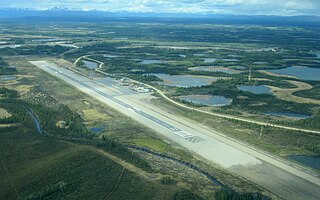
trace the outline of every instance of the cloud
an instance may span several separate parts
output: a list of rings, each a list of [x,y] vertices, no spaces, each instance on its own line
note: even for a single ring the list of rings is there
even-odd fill
[[[55,7],[74,9],[92,10],[117,11],[151,12],[180,12],[201,13],[205,12],[210,13],[233,14],[246,14],[250,15],[255,14],[264,14],[268,15],[272,14],[279,15],[320,15],[320,0],[303,0],[305,1],[297,0],[1,0],[3,7],[27,8],[40,9],[49,9]]]

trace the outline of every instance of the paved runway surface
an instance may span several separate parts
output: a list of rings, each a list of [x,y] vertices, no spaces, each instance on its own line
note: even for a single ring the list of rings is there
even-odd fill
[[[89,95],[105,103],[111,107],[132,118],[189,150],[212,162],[221,166],[230,171],[238,174],[287,199],[317,199],[320,195],[320,181],[319,176],[304,168],[287,162],[283,160],[256,149],[250,148],[207,127],[204,127],[192,121],[160,109],[139,99],[140,95],[142,100],[143,95],[129,90],[128,88],[122,86],[115,81],[110,79],[100,80],[91,80],[67,69],[45,61],[32,61],[31,63],[51,74],[63,80]]]

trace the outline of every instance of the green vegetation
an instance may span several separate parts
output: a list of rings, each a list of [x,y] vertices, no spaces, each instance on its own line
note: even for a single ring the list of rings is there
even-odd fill
[[[43,45],[36,45],[34,46],[26,46],[14,48],[10,48],[8,47],[4,48],[0,48],[0,55],[6,56],[23,55],[51,55],[53,56],[58,55],[68,50],[70,50],[70,48],[58,45],[53,46]]]
[[[281,156],[284,156],[292,154],[319,154],[319,136],[312,134],[307,134],[302,132],[286,130],[270,127],[264,127],[257,125],[249,123],[241,122],[234,120],[229,120],[223,119],[209,115],[203,114],[195,111],[191,112],[185,109],[179,108],[171,104],[169,104],[164,100],[154,100],[153,103],[170,111],[187,117],[223,133],[251,144],[258,146],[258,147],[267,151],[272,152]],[[292,122],[292,125],[297,125],[298,122]],[[310,122],[309,120],[305,120]]]
[[[222,95],[229,98],[234,99],[231,105],[224,108],[220,111],[230,113],[239,110],[243,110],[249,112],[258,112],[262,113],[267,112],[295,112],[308,114],[312,114],[313,105],[296,103],[278,99],[274,95],[264,94],[257,95],[249,92],[245,92],[238,89],[238,85],[246,84],[246,81],[242,79],[229,79],[225,80],[221,79],[208,86],[204,86],[196,88],[178,88],[175,94],[176,96],[185,95],[195,94],[208,95]]]
[[[163,186],[154,182],[150,182],[125,169],[122,175],[123,167],[107,158],[96,151],[85,146],[71,144],[49,137],[44,137],[38,134],[33,130],[27,130],[23,127],[9,131],[5,131],[1,128],[0,149],[1,154],[0,187],[0,199],[17,199],[17,198],[30,199],[100,199],[109,195],[113,199],[170,199],[174,195],[176,188],[169,186]],[[121,176],[120,182],[117,184],[120,174]],[[113,189],[116,187],[114,191],[110,194]]]
[[[16,73],[16,68],[14,67],[10,67],[7,62],[5,62],[0,56],[0,75],[11,75]]]
[[[318,84],[316,84],[312,89],[308,90],[301,91],[297,92],[294,93],[294,95],[303,97],[308,98],[319,100],[320,100],[320,85]]]
[[[319,67],[319,60],[315,56],[315,52],[319,52],[319,29],[311,26],[294,26],[236,25],[214,24],[210,21],[190,22],[186,20],[168,22],[147,20],[146,22],[97,22],[88,23],[74,22],[38,23],[36,29],[32,23],[1,22],[4,31],[0,36],[7,38],[8,44],[22,46],[1,48],[0,53],[6,60],[0,59],[0,75],[16,74],[15,62],[19,63],[18,68],[27,78],[2,84],[7,87],[19,90],[21,95],[14,91],[0,88],[0,107],[9,112],[12,116],[0,119],[0,123],[15,125],[1,128],[1,156],[3,168],[1,172],[0,199],[7,199],[20,197],[28,199],[84,198],[97,198],[109,195],[116,199],[202,199],[202,192],[211,199],[216,189],[191,172],[184,176],[174,174],[178,171],[175,164],[159,164],[159,159],[128,149],[125,145],[135,145],[148,148],[195,164],[207,172],[219,178],[222,182],[235,187],[244,194],[236,194],[220,191],[215,194],[217,199],[260,199],[259,195],[247,194],[247,191],[260,191],[245,180],[241,180],[196,159],[183,149],[178,149],[153,132],[82,94],[37,70],[31,68],[27,61],[41,58],[51,60],[62,58],[72,62],[84,55],[104,63],[102,70],[118,77],[127,77],[159,87],[171,97],[199,94],[222,95],[233,99],[233,103],[229,106],[218,108],[205,107],[201,109],[303,128],[320,130],[319,103],[308,104],[295,102],[265,94],[259,95],[238,90],[238,85],[267,85],[284,89],[297,88],[291,82],[294,78],[273,76],[260,70],[284,68],[288,66],[296,66]],[[280,155],[297,154],[320,154],[319,136],[295,131],[288,131],[230,120],[226,120],[177,108],[160,100],[153,101],[173,112],[189,117],[226,134]],[[190,88],[177,88],[156,85],[161,79],[149,73],[162,73],[176,75],[210,76],[220,80],[207,86]],[[160,179],[147,181],[101,155],[97,151],[107,152],[146,172],[153,172],[166,174]],[[270,112],[289,112],[313,115],[313,118],[300,120],[264,116],[263,113]],[[315,87],[309,90],[294,92],[297,96],[320,100],[318,81],[300,81]],[[31,108],[37,116],[47,135],[46,137],[35,134],[33,122],[25,108]],[[201,66],[237,70],[238,74],[215,71],[193,71],[188,68]],[[39,36],[51,38],[59,38],[69,44],[73,44],[80,47],[74,49],[53,42],[37,41]],[[103,127],[103,133],[92,134],[87,128]],[[248,81],[249,69],[252,70],[252,81]],[[156,60],[149,64],[143,63],[144,60]],[[79,61],[76,66],[83,67],[83,62]],[[65,126],[59,126],[56,122],[64,122]],[[216,59],[209,63],[205,58]],[[23,87],[15,82],[24,83]],[[187,187],[179,187],[187,183]]]
[[[245,194],[229,193],[222,190],[219,191],[215,193],[215,198],[221,200],[259,200],[264,198],[261,195],[257,194]]]
[[[199,196],[194,194],[189,190],[183,190],[181,191],[176,193],[173,199],[174,200],[201,200],[204,199]]]
[[[9,199],[22,198],[26,199],[79,198],[100,198],[108,195],[112,195],[114,199],[148,199],[153,198],[158,199],[164,199],[168,198],[174,194],[175,188],[165,188],[157,183],[150,183],[142,179],[135,174],[126,170],[123,171],[122,167],[100,154],[97,149],[102,149],[120,157],[125,161],[136,165],[147,171],[151,171],[149,164],[134,153],[130,151],[118,142],[103,137],[101,141],[88,136],[84,137],[85,133],[90,135],[82,124],[82,119],[66,107],[57,110],[45,107],[40,104],[36,106],[23,101],[18,98],[17,92],[3,88],[1,88],[0,93],[3,97],[0,101],[0,106],[10,110],[13,116],[6,119],[1,119],[0,123],[22,123],[17,127],[0,128],[1,132],[0,146],[2,169],[0,174],[1,180],[0,199]],[[27,113],[26,107],[32,107],[34,111],[38,116],[45,128],[47,137],[41,135],[36,132],[33,120]],[[68,129],[59,130],[54,128],[54,123],[48,123],[54,121],[56,116],[63,116],[68,123]],[[72,128],[76,123],[78,128]],[[78,131],[83,134],[77,134]]]
[[[160,182],[165,185],[174,185],[178,182],[176,180],[170,177],[166,176],[162,178],[161,178]]]

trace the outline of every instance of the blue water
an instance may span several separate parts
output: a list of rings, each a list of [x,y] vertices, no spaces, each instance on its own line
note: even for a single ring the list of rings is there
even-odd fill
[[[117,58],[121,56],[116,55],[103,55],[103,57],[110,58]]]
[[[0,77],[0,81],[5,81],[14,80],[18,77],[14,76],[11,76],[9,75],[7,76],[2,76]]]
[[[88,61],[83,61],[83,62],[87,68],[92,69],[96,69],[98,66],[98,64],[94,62]]]
[[[242,70],[247,68],[243,66],[234,66],[231,68],[233,68],[237,70]]]
[[[194,54],[194,56],[196,56],[201,57],[206,55],[204,54]]]
[[[267,70],[267,71],[284,75],[294,76],[302,80],[310,80],[319,81],[320,79],[320,68],[315,68],[303,67],[291,66],[293,67],[288,67],[283,69],[271,70]]]
[[[159,78],[163,80],[163,82],[159,82],[159,84],[178,87],[195,87],[209,85],[214,81],[216,80],[216,78],[191,76],[185,75],[177,75],[159,74],[150,74],[156,76]]]
[[[98,134],[104,131],[106,129],[99,127],[94,127],[96,128],[91,128],[90,131],[92,131],[94,133]]]
[[[312,116],[304,114],[295,113],[285,112],[268,112],[264,114],[272,116],[288,117],[292,118],[303,119],[312,118]]]
[[[160,60],[159,60],[144,60],[140,63],[143,64],[159,64],[164,62]]]
[[[218,59],[210,58],[205,58],[204,61],[206,63],[211,63],[216,61]]]
[[[227,98],[223,96],[202,95],[201,95],[187,95],[189,96],[185,96],[179,97],[179,99],[197,104],[201,105],[216,106],[224,106],[229,105],[232,103],[232,99]]]
[[[320,156],[313,156],[297,155],[291,155],[287,157],[289,158],[296,161],[301,163],[312,168],[317,169],[315,170],[320,170]]]
[[[229,62],[236,62],[240,60],[238,59],[221,59],[221,60]]]
[[[201,71],[216,72],[221,72],[229,74],[237,74],[241,72],[235,70],[223,68],[216,66],[218,67],[212,66],[200,66],[202,67],[197,67],[189,68],[190,70],[195,71]]]
[[[264,65],[269,63],[267,62],[254,62],[254,64],[260,65]]]
[[[242,85],[244,86],[239,86],[238,89],[242,91],[245,91],[250,92],[256,94],[273,94],[271,88],[268,87],[264,85],[254,86],[250,86]]]

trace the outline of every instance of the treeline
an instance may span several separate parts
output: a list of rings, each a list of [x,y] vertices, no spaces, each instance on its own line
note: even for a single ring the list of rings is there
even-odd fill
[[[125,161],[130,163],[148,172],[153,172],[153,170],[147,161],[142,158],[124,145],[117,141],[113,139],[104,136],[103,135],[101,139],[96,137],[89,138],[77,137],[64,137],[64,139],[77,143],[87,145],[94,146],[112,154],[120,158]]]
[[[57,55],[62,53],[71,49],[71,48],[63,46],[57,45],[53,46],[45,45],[38,45],[34,46],[26,46],[14,48],[1,48],[0,51],[0,55],[6,56],[23,55]]]
[[[215,192],[214,197],[218,200],[268,200],[269,198],[262,195],[258,193],[256,194],[247,193],[243,194],[238,193],[234,192],[227,192],[223,190],[218,190],[220,191]]]
[[[269,200],[269,198],[257,193],[258,194],[241,194],[234,192],[227,192],[223,190],[218,190],[220,191],[215,192],[214,197],[216,200]],[[189,190],[184,190],[177,192],[174,196],[173,200],[204,200],[203,198],[193,193]]]
[[[128,77],[137,81],[146,83],[153,82],[162,82],[162,79],[161,79],[156,76],[152,75],[147,75],[135,74],[131,74],[126,77]]]
[[[26,111],[27,102],[20,100],[17,91],[6,89],[8,88],[0,88],[0,108],[2,108],[9,112],[11,115],[10,117],[2,118],[0,118],[0,124],[9,124],[20,123],[25,127],[33,128],[33,125],[31,122],[31,120]],[[14,126],[5,128],[8,132],[9,131],[15,128]]]
[[[0,75],[12,75],[16,73],[17,72],[15,67],[10,67],[7,62],[5,62],[0,56]]]
[[[56,107],[47,107],[40,105],[30,105],[34,112],[38,117],[40,121],[41,126],[48,134],[64,136],[76,137],[93,138],[93,133],[87,130],[84,124],[84,120],[82,119],[80,115],[74,112],[68,107],[64,105],[60,105]],[[65,122],[65,127],[61,127],[57,125],[57,121],[61,121]]]
[[[23,123],[27,120],[28,116],[27,117],[25,106],[27,105],[23,101],[15,99],[0,99],[0,108],[2,108],[8,111],[12,116],[5,118],[0,118],[0,123],[8,124],[15,123]]]
[[[18,94],[16,91],[10,90],[6,88],[0,88],[0,108],[2,108],[6,110],[13,115],[11,117],[3,118],[0,119],[0,123],[21,123],[25,121],[26,119],[26,113],[22,111],[24,111],[25,102],[22,101],[18,99]]]
[[[10,90],[6,88],[1,87],[0,90],[0,96],[2,96],[4,98],[9,98],[11,99],[18,98],[19,95],[17,91],[13,90]]]
[[[304,90],[296,92],[293,93],[293,95],[301,96],[301,97],[313,99],[318,100],[320,100],[320,85],[319,83],[315,85],[314,86],[312,89],[308,90]]]

